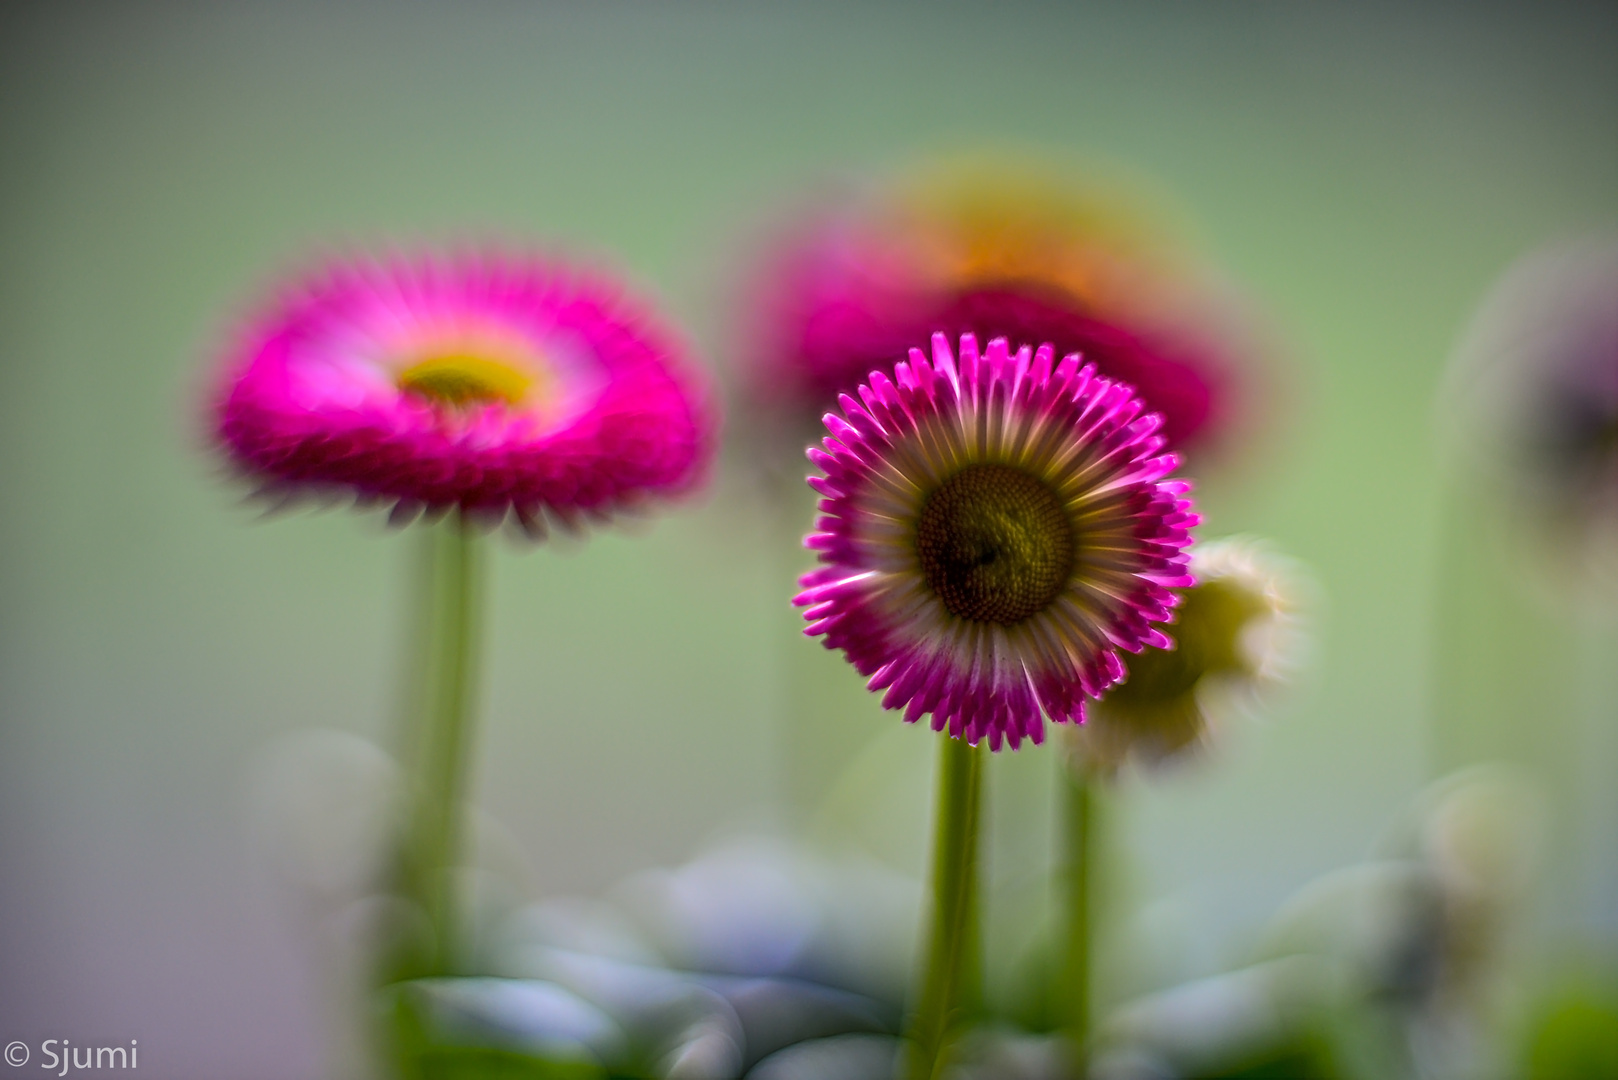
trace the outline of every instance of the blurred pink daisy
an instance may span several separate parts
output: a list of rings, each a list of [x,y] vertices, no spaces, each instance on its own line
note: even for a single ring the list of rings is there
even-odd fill
[[[216,432],[234,464],[272,494],[341,493],[392,506],[396,521],[451,508],[492,525],[510,516],[533,536],[543,535],[547,516],[568,525],[582,515],[600,519],[656,496],[678,493],[698,480],[711,454],[712,424],[673,338],[607,279],[582,276],[564,266],[533,259],[397,259],[340,263],[292,288],[259,317],[231,355],[214,414]]]
[[[1049,342],[1060,356],[1075,351],[1107,378],[1129,384],[1163,419],[1162,434],[1169,448],[1201,447],[1228,430],[1237,404],[1232,366],[1219,356],[1210,335],[1147,335],[1081,310],[1058,293],[1030,286],[1001,285],[964,291],[927,316],[926,323],[951,335],[972,332],[986,336],[1005,336],[1008,340]]]
[[[1129,384],[1163,419],[1165,445],[1207,461],[1250,440],[1266,388],[1252,364],[1264,353],[1243,303],[1176,251],[1132,198],[1092,188],[1081,169],[1008,168],[1000,159],[924,168],[906,182],[837,191],[767,243],[750,276],[740,336],[745,387],[754,405],[770,412],[769,431],[795,428],[794,419],[820,415],[834,400],[933,332],[1052,344],[1058,356],[1077,351],[1104,377]]]
[[[915,341],[914,328],[930,313],[934,301],[922,292],[909,240],[878,223],[822,212],[777,236],[761,266],[755,267],[744,310],[749,362],[741,374],[751,401],[771,412],[772,427],[783,418],[802,417],[804,431],[842,393],[858,385],[871,370],[888,365]]]
[[[825,475],[810,477],[823,515],[806,543],[825,564],[802,578],[807,633],[844,652],[890,709],[904,708],[907,723],[931,713],[933,727],[974,744],[987,737],[992,748],[1043,739],[1043,716],[1057,723],[1084,721],[1084,699],[1098,697],[1126,673],[1116,651],[1172,645],[1159,628],[1178,599],[1169,589],[1191,585],[1187,549],[1195,523],[1186,481],[1165,479],[1180,460],[1164,450],[1161,422],[1127,386],[1104,378],[1073,354],[1056,364],[1050,345],[1013,352],[998,338],[980,355],[974,336],[962,336],[958,364],[944,335],[936,334],[931,362],[917,349],[888,376],[876,371],[824,421],[831,435],[808,454]]]

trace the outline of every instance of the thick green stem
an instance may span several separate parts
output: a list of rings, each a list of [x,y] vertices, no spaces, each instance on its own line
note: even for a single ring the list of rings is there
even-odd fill
[[[400,871],[400,890],[420,908],[425,920],[425,936],[408,944],[391,976],[448,974],[455,966],[458,920],[455,879],[464,827],[462,812],[473,739],[473,699],[476,680],[477,621],[481,604],[481,578],[477,536],[459,515],[452,515],[429,532],[430,553],[424,563],[426,631],[421,634],[422,670],[410,673],[419,694],[411,750],[412,781]]]
[[[1092,983],[1094,902],[1098,839],[1096,779],[1076,762],[1062,764],[1063,840],[1065,851],[1062,861],[1063,905],[1065,929],[1057,995],[1060,1019],[1074,1055],[1075,1075],[1085,1076],[1090,1047],[1092,1016]]]
[[[932,874],[932,893],[920,996],[907,1033],[909,1058],[906,1074],[910,1080],[933,1080],[943,1072],[955,1028],[960,1024],[971,996],[966,990],[967,975],[977,969],[968,953],[977,946],[977,855],[980,809],[982,753],[962,740],[944,737],[940,750]]]

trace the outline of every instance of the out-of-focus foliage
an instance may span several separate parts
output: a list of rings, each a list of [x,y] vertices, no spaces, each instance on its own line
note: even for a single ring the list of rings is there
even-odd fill
[[[1524,1080],[1618,1080],[1618,994],[1587,991],[1562,995],[1543,1011],[1529,1037],[1525,1054]]]

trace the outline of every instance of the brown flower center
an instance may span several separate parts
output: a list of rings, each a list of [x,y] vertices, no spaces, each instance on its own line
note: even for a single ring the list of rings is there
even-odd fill
[[[1064,589],[1072,573],[1076,544],[1071,519],[1055,492],[1041,480],[1017,468],[1001,464],[975,464],[958,471],[931,494],[922,506],[915,538],[916,553],[925,579],[951,614],[970,621],[1014,625],[1046,609]]]

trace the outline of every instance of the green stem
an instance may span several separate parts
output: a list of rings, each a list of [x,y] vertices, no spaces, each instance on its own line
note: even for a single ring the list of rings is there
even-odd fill
[[[964,973],[977,970],[967,953],[977,945],[977,855],[980,809],[982,753],[962,740],[945,737],[940,750],[932,874],[932,892],[924,973],[918,1002],[907,1031],[909,1061],[906,1073],[910,1080],[933,1080],[943,1072],[952,1036],[972,995],[966,992]]]
[[[1065,928],[1058,994],[1059,1015],[1073,1053],[1076,1075],[1085,1076],[1092,1025],[1092,991],[1094,902],[1098,839],[1096,778],[1077,762],[1065,762],[1061,764],[1063,811],[1063,839],[1065,850],[1062,867]]]
[[[412,673],[420,694],[412,747],[412,791],[402,855],[400,888],[425,916],[425,937],[408,945],[391,977],[448,974],[455,968],[458,923],[456,877],[464,828],[463,813],[473,735],[473,702],[476,662],[476,630],[482,587],[477,535],[457,513],[428,532],[429,554],[424,563],[426,624],[422,637],[422,670]]]

